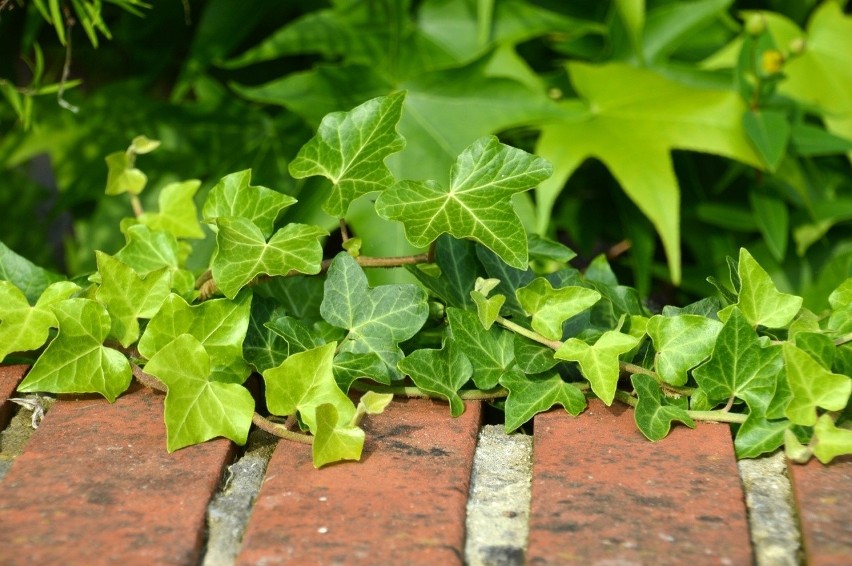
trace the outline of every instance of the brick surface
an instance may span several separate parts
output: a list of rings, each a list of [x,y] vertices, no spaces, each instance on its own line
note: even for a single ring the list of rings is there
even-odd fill
[[[198,560],[203,542],[206,506],[234,452],[231,443],[221,439],[168,454],[166,450],[162,395],[144,389],[122,396],[112,406],[100,397],[63,398],[53,406],[0,486],[0,562],[4,564],[194,564]]]
[[[463,555],[465,515],[470,473],[482,408],[478,403],[468,403],[464,414],[456,419],[450,418],[446,404],[423,400],[393,401],[383,414],[369,417],[363,423],[366,439],[362,461],[331,465],[319,470],[313,468],[309,446],[280,441],[269,465],[265,482],[256,504],[237,564],[441,564],[461,564]]]
[[[847,456],[836,459],[827,466],[813,458],[807,465],[788,464],[794,497],[798,508],[805,554],[809,566],[831,566],[852,565],[852,489],[852,457]]]
[[[0,429],[4,428],[8,423],[14,412],[15,404],[6,400],[14,396],[15,389],[22,378],[28,366],[24,365],[16,365],[12,366],[4,366],[0,367]]]
[[[534,455],[528,564],[749,564],[752,559],[745,508],[728,426],[699,423],[697,430],[675,427],[667,438],[657,443],[648,442],[635,427],[632,411],[619,404],[608,407],[593,400],[588,411],[575,419],[561,410],[540,414],[535,418]]]

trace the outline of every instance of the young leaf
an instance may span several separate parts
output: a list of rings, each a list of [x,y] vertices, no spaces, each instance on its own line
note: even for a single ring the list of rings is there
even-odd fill
[[[685,409],[668,404],[659,386],[650,376],[642,374],[635,374],[630,377],[638,396],[638,402],[634,412],[634,419],[638,428],[649,440],[656,441],[665,438],[669,433],[672,421],[679,421],[692,429],[696,425]]]
[[[460,350],[471,361],[473,368],[473,379],[478,389],[486,390],[495,387],[503,374],[510,368],[514,361],[513,334],[496,327],[486,330],[478,319],[477,315],[471,312],[449,307],[447,311],[452,345]]]
[[[348,425],[345,421],[341,424],[338,412],[334,405],[330,403],[324,403],[316,407],[316,428],[315,437],[312,447],[313,464],[317,469],[328,463],[344,460],[360,460],[365,438],[365,432],[356,426]]]
[[[197,216],[197,209],[193,199],[200,185],[200,181],[193,180],[176,183],[172,183],[163,187],[158,198],[159,212],[155,213],[145,213],[138,218],[139,222],[154,230],[161,230],[171,233],[177,238],[192,238],[199,239],[204,237],[204,233],[201,228]]]
[[[478,277],[475,282],[474,288],[470,293],[470,297],[475,305],[479,320],[482,326],[485,330],[489,330],[499,315],[500,311],[506,300],[505,296],[500,293],[488,298],[488,294],[501,282],[497,279],[485,279]]]
[[[687,371],[697,365],[708,357],[713,349],[716,338],[723,325],[718,321],[696,315],[679,315],[672,317],[657,315],[648,320],[647,332],[653,341],[656,352],[655,357],[655,365],[658,375],[667,383],[677,386],[685,385],[687,379]]]
[[[515,430],[527,422],[537,414],[545,411],[558,404],[564,407],[566,411],[575,416],[581,413],[585,409],[587,404],[583,392],[573,385],[564,381],[558,373],[552,372],[535,375],[525,375],[519,371],[515,370],[505,373],[500,380],[500,384],[510,391],[505,403],[505,431],[509,433]]]
[[[126,243],[114,256],[114,258],[131,267],[140,275],[144,275],[165,267],[175,270],[180,266],[178,247],[178,242],[174,235],[168,232],[150,229],[147,225],[138,224],[128,227],[125,233]]]
[[[497,294],[505,296],[505,302],[504,307],[509,314],[525,317],[526,313],[516,299],[516,290],[527,285],[535,279],[536,275],[530,267],[526,266],[522,269],[517,269],[508,265],[496,254],[489,249],[481,245],[476,245],[476,256],[484,268],[490,279],[498,280],[499,284],[495,288]]]
[[[328,272],[325,284],[325,295],[320,309],[323,317],[329,324],[349,330],[339,352],[366,353],[374,352],[383,360],[391,378],[399,378],[397,364],[403,356],[398,344],[412,337],[423,325],[428,315],[426,293],[418,286],[408,284],[400,285],[385,285],[370,289],[365,275],[355,259],[342,251],[334,260]]]
[[[216,219],[222,217],[241,217],[248,220],[259,228],[266,239],[273,233],[275,220],[283,209],[294,204],[296,199],[268,188],[260,186],[251,186],[251,169],[226,175],[211,190],[205,202],[202,212],[204,219]]]
[[[261,230],[248,219],[240,217],[224,217],[218,219],[217,250],[211,266],[213,278],[221,291],[229,298],[236,296],[240,289],[258,275],[285,275],[292,271],[315,275],[320,271],[322,259],[322,247],[318,240],[329,233],[318,226],[291,223],[276,232],[267,242]]]
[[[817,421],[817,406],[831,411],[839,411],[844,409],[852,392],[852,378],[843,375],[832,373],[821,365],[805,352],[792,344],[786,342],[783,346],[784,359],[787,372],[787,377],[793,396],[785,411],[785,415],[795,424],[814,426]]]
[[[136,195],[140,194],[147,184],[147,176],[140,170],[131,166],[131,157],[126,151],[120,151],[109,154],[105,159],[108,169],[108,174],[105,194],[110,195],[119,195],[125,193]]]
[[[255,404],[250,392],[239,384],[218,382],[211,375],[211,360],[202,343],[191,334],[181,334],[155,354],[145,366],[145,372],[160,379],[168,388],[164,404],[165,421],[167,432],[167,448],[170,452],[220,436],[225,437],[241,445],[245,444],[251,424]]]
[[[46,270],[35,265],[25,258],[17,254],[0,241],[0,280],[9,281],[22,291],[30,304],[34,304],[45,290],[51,284],[65,279],[66,278]]]
[[[440,395],[448,400],[452,417],[459,417],[464,411],[464,403],[458,394],[459,389],[472,377],[473,369],[471,363],[466,356],[457,349],[446,343],[441,350],[429,349],[423,349],[414,351],[399,363],[399,369],[409,375],[417,387],[425,391]]]
[[[9,281],[0,280],[0,361],[13,352],[34,350],[42,346],[49,338],[49,329],[59,324],[50,306],[66,299],[80,288],[71,282],[56,282],[46,289],[34,307],[30,306],[22,291]]]
[[[111,402],[129,386],[131,379],[131,369],[126,357],[119,352],[102,345],[110,331],[111,321],[106,309],[97,302],[86,299],[68,299],[52,306],[59,328],[58,334],[39,358],[18,388],[18,392],[88,393],[92,392],[99,393]]]
[[[615,331],[607,331],[592,345],[575,338],[570,338],[555,352],[554,356],[559,359],[578,362],[583,374],[589,381],[594,392],[606,405],[610,405],[613,401],[619,375],[619,355],[627,352],[634,348],[639,342],[637,338]]]
[[[852,430],[845,428],[840,428],[836,427],[834,422],[829,415],[822,415],[818,420],[814,428],[814,437],[810,445],[814,454],[823,464],[827,464],[838,456],[852,454]]]
[[[381,414],[385,409],[393,400],[393,394],[382,394],[372,391],[368,391],[360,399],[356,411],[366,414],[373,415]]]
[[[377,212],[386,218],[403,222],[407,239],[413,246],[426,247],[442,233],[448,233],[458,238],[471,238],[490,248],[511,266],[521,269],[526,268],[528,260],[526,234],[511,202],[511,195],[530,189],[551,175],[552,169],[545,160],[501,143],[492,135],[477,140],[460,154],[451,171],[449,188],[444,188],[434,181],[421,182],[405,181],[398,183],[380,195],[376,203]]]
[[[574,286],[553,289],[549,281],[543,278],[537,278],[526,286],[517,290],[516,295],[519,302],[528,315],[532,315],[532,328],[550,340],[561,340],[563,322],[575,315],[591,307],[602,298],[599,292],[582,287]]]
[[[758,412],[752,412],[738,430],[734,442],[737,458],[754,458],[766,453],[772,452],[783,445],[785,432],[791,424],[787,419],[775,420],[770,420]]]
[[[711,406],[727,401],[732,397],[743,399],[752,411],[765,413],[775,392],[778,381],[783,378],[783,358],[780,346],[772,346],[762,347],[755,331],[736,307],[719,333],[709,361],[694,371],[693,375],[701,390],[705,392]]]
[[[323,118],[317,133],[299,152],[296,158],[290,162],[289,171],[297,179],[321,174],[333,183],[331,194],[323,205],[323,210],[339,219],[345,216],[351,202],[360,196],[375,191],[381,191],[393,184],[394,178],[383,161],[390,155],[400,151],[405,147],[405,141],[395,130],[401,114],[405,93],[399,92],[387,96],[375,98],[364,103],[347,113],[334,112]]]

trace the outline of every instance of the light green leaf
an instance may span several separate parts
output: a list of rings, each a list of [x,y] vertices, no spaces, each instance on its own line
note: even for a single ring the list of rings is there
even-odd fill
[[[145,213],[138,218],[139,222],[154,230],[161,230],[171,233],[177,238],[192,238],[199,239],[204,237],[197,216],[197,209],[193,199],[200,185],[200,181],[194,180],[168,184],[162,188],[158,198],[159,212],[151,212]]]
[[[365,438],[365,434],[363,430],[355,426],[347,425],[344,420],[341,424],[337,409],[330,403],[324,403],[316,407],[316,428],[315,437],[312,447],[313,464],[317,469],[326,464],[343,460],[360,460]]]
[[[217,219],[218,233],[216,238],[217,250],[211,266],[213,278],[220,290],[229,298],[236,296],[240,289],[258,275],[285,275],[292,271],[310,274],[320,273],[322,258],[322,247],[318,239],[329,234],[325,230],[317,226],[291,223],[280,229],[267,242],[260,229],[248,219],[240,217],[224,217]]]
[[[376,203],[377,212],[386,218],[403,222],[407,239],[413,246],[426,247],[442,233],[448,233],[458,238],[471,238],[490,248],[510,265],[519,268],[526,268],[528,260],[526,234],[511,204],[511,195],[532,188],[551,174],[552,169],[546,161],[523,151],[500,143],[495,136],[487,136],[479,139],[461,153],[451,171],[449,188],[444,188],[434,181],[421,182],[403,181],[382,193]]]
[[[155,354],[145,366],[145,372],[160,379],[168,388],[164,404],[165,421],[167,432],[167,447],[170,452],[220,436],[230,439],[240,445],[245,444],[252,421],[255,404],[250,392],[239,384],[218,382],[211,375],[211,361],[202,343],[192,335],[182,334]]]
[[[242,383],[250,372],[250,368],[243,358],[242,346],[248,328],[251,305],[251,294],[245,292],[233,301],[226,299],[209,300],[197,305],[191,306],[180,296],[173,294],[167,297],[160,309],[149,322],[138,345],[140,354],[150,360],[158,351],[183,334],[190,334],[202,343],[211,360],[213,377],[217,381]]]
[[[18,392],[87,393],[99,393],[111,402],[129,386],[131,379],[131,369],[126,357],[121,352],[102,346],[111,328],[110,318],[104,307],[95,301],[84,299],[71,299],[55,303],[52,308],[57,320],[59,329],[58,334],[39,358],[18,388]]]
[[[829,303],[833,310],[829,318],[827,328],[839,334],[847,334],[852,332],[852,278],[847,278],[844,282],[833,291],[829,296]]]
[[[573,85],[582,99],[563,102],[564,116],[544,126],[535,152],[553,163],[555,174],[537,189],[538,231],[544,232],[550,220],[553,204],[571,174],[589,157],[598,158],[608,167],[625,192],[650,220],[662,238],[674,282],[680,281],[680,194],[671,159],[671,150],[676,149],[706,152],[733,158],[754,166],[760,166],[760,160],[750,145],[740,122],[746,105],[734,91],[702,89],[676,82],[653,71],[616,63],[598,66],[573,61],[568,68]]]
[[[177,269],[180,265],[178,246],[178,242],[174,235],[168,232],[150,229],[147,225],[138,224],[128,227],[125,233],[126,243],[114,256],[114,258],[131,267],[141,276],[164,267],[168,267],[173,270]]]
[[[745,131],[757,152],[770,172],[775,172],[786,152],[787,144],[790,137],[791,129],[785,112],[778,110],[760,109],[758,110],[747,110],[743,115],[743,126]]]
[[[403,356],[398,344],[412,337],[423,325],[428,315],[425,290],[415,285],[385,285],[370,289],[365,275],[355,259],[342,251],[334,260],[328,272],[325,284],[325,294],[320,308],[323,319],[337,327],[347,329],[348,333],[340,348],[339,352],[366,353],[374,352],[384,361],[390,377],[395,379],[400,377],[396,366]]]
[[[607,331],[592,345],[575,338],[570,338],[553,355],[558,359],[578,362],[584,377],[589,380],[592,390],[606,405],[610,405],[613,401],[619,375],[619,356],[633,349],[640,342],[637,338],[615,331]]]
[[[297,179],[321,174],[333,183],[332,193],[323,205],[323,210],[336,217],[344,217],[351,202],[360,196],[375,191],[381,191],[393,184],[394,178],[384,161],[388,156],[405,148],[405,141],[396,131],[396,125],[400,118],[405,92],[398,92],[389,96],[375,98],[364,103],[347,113],[339,112],[328,114],[322,121],[315,137],[306,144],[289,166],[290,174]]]
[[[357,410],[370,415],[374,415],[381,414],[389,404],[393,401],[394,395],[389,393],[383,394],[372,391],[368,391],[360,398]]]
[[[470,296],[476,308],[479,322],[486,331],[490,329],[499,315],[502,307],[506,300],[504,295],[498,294],[491,297],[487,297],[480,291],[474,290],[470,292]]]
[[[716,338],[723,325],[718,321],[701,316],[684,314],[669,317],[657,315],[648,320],[646,331],[653,341],[655,349],[655,366],[658,374],[666,383],[677,386],[684,385],[688,379],[687,372],[707,358],[713,349]]]
[[[656,441],[665,438],[669,433],[672,421],[678,421],[691,428],[695,428],[695,423],[685,410],[679,407],[668,404],[658,384],[650,376],[643,374],[635,374],[630,377],[638,396],[638,402],[634,412],[634,419],[638,428],[649,440]]]
[[[37,266],[25,258],[17,254],[0,241],[0,280],[7,280],[23,291],[29,303],[34,304],[45,290],[51,284],[65,279],[65,277],[51,272]]]
[[[532,315],[532,328],[550,340],[561,340],[563,334],[562,327],[564,321],[581,312],[591,307],[601,299],[601,294],[593,290],[577,286],[572,286],[554,289],[548,280],[539,277],[526,286],[517,290],[516,295],[519,302],[528,315]]]
[[[116,195],[127,193],[134,195],[140,194],[144,189],[147,183],[147,176],[140,170],[131,166],[131,157],[126,151],[120,151],[108,155],[105,159],[108,169],[108,175],[105,193],[108,195]]]
[[[711,406],[727,401],[733,396],[744,400],[751,410],[765,414],[769,403],[775,393],[778,380],[782,378],[783,360],[780,346],[772,346],[762,347],[755,331],[749,324],[738,309],[734,309],[719,333],[709,361],[693,372],[694,377],[699,386],[706,394]]]
[[[843,375],[832,373],[812,358],[804,351],[789,343],[784,343],[783,348],[785,365],[787,370],[787,377],[793,396],[784,413],[793,423],[812,427],[817,421],[817,406],[831,411],[839,411],[844,409],[852,392],[852,378]]]
[[[837,456],[852,454],[852,430],[845,428],[840,428],[836,427],[834,422],[829,415],[822,415],[818,420],[814,428],[814,437],[810,445],[815,456],[824,464],[828,464]]]
[[[144,135],[138,135],[133,138],[130,145],[129,150],[138,155],[146,154],[152,152],[158,148],[162,143],[158,140],[151,139]]]
[[[760,325],[771,328],[783,328],[793,320],[801,308],[803,301],[801,297],[779,292],[768,273],[763,269],[745,248],[740,248],[738,271],[741,285],[736,305],[752,326]],[[733,304],[719,312],[719,318],[725,322],[733,309]]]
[[[107,308],[112,320],[110,335],[118,340],[125,348],[139,339],[139,318],[150,318],[154,316],[170,292],[170,273],[165,267],[141,277],[129,266],[103,252],[96,251],[98,271],[101,276],[101,284],[94,297]]]
[[[789,428],[784,431],[784,449],[787,459],[798,464],[803,464],[808,462],[813,454],[811,448],[802,444],[798,439],[793,431]]]
[[[754,458],[766,453],[772,452],[779,448],[784,442],[784,435],[791,423],[786,419],[770,420],[758,412],[752,412],[738,429],[734,444],[737,458]]]
[[[417,387],[425,391],[439,395],[449,400],[451,415],[458,418],[464,411],[464,402],[458,394],[459,389],[472,377],[473,371],[471,363],[465,355],[455,347],[445,344],[441,350],[429,349],[423,349],[414,351],[399,363],[399,369],[409,375]]]
[[[505,403],[505,430],[508,434],[520,427],[531,419],[537,414],[546,411],[557,404],[564,407],[566,411],[575,416],[579,414],[585,409],[587,404],[583,392],[573,385],[564,381],[558,373],[551,372],[535,375],[526,375],[516,370],[505,373],[500,380],[500,384],[510,391]]]
[[[22,291],[9,281],[0,280],[0,361],[13,352],[34,350],[40,347],[48,340],[50,327],[57,327],[58,322],[51,308],[52,305],[66,299],[79,290],[78,286],[70,282],[57,282],[48,287],[34,307],[30,306]]]
[[[317,407],[327,403],[334,406],[341,422],[348,423],[356,412],[353,402],[337,387],[332,370],[332,362],[337,344],[332,342],[316,348],[291,355],[279,367],[269,369],[262,373],[266,384],[266,400],[269,411],[279,416],[292,415],[297,411],[312,433],[317,434]]]
[[[260,229],[266,239],[273,233],[275,221],[282,210],[294,204],[296,199],[268,188],[260,186],[251,186],[251,168],[225,176],[212,188],[205,202],[202,213],[205,220],[223,217],[241,217],[250,221]]]
[[[503,374],[511,367],[514,361],[514,347],[513,334],[496,327],[486,331],[475,313],[450,307],[447,311],[452,345],[460,350],[471,361],[473,368],[473,379],[478,389],[486,390],[495,387]]]

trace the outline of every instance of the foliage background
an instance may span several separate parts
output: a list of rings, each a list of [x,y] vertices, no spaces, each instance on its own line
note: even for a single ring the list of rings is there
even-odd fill
[[[852,273],[852,179],[848,155],[852,147],[852,22],[845,2],[720,0],[577,2],[505,0],[339,0],[329,3],[275,0],[158,2],[153,8],[132,0],[104,3],[99,13],[90,2],[8,0],[0,4],[0,196],[0,240],[40,264],[73,275],[93,270],[95,248],[113,254],[124,242],[116,223],[128,210],[119,199],[103,199],[106,154],[123,149],[138,133],[164,141],[161,150],[139,158],[155,189],[175,180],[199,178],[205,191],[225,174],[252,167],[253,181],[299,198],[282,220],[335,225],[322,211],[313,180],[292,180],[286,167],[328,111],[346,110],[370,98],[401,89],[408,90],[400,128],[410,147],[388,162],[397,178],[442,179],[457,152],[487,132],[551,160],[558,173],[531,198],[515,201],[527,229],[557,237],[578,251],[580,265],[607,251],[620,277],[654,302],[680,302],[712,292],[704,277],[727,278],[726,258],[745,245],[783,289],[804,296],[806,306],[818,311],[826,306],[828,293]],[[354,206],[347,219],[371,255],[397,255],[410,251],[401,233],[370,215],[371,206]],[[67,65],[66,89],[57,96]],[[143,195],[154,204],[157,189]]]

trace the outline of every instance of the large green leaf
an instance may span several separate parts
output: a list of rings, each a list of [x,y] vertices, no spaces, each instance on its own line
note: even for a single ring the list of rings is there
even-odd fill
[[[576,338],[570,338],[555,352],[554,356],[559,359],[578,362],[583,374],[589,381],[594,392],[605,404],[610,405],[613,400],[619,376],[619,356],[633,349],[640,341],[635,337],[615,331],[606,331],[592,346]]]
[[[758,412],[752,412],[738,429],[735,439],[735,451],[738,458],[754,458],[763,454],[772,452],[784,444],[784,434],[790,425],[789,421],[785,419],[775,420],[770,420]]]
[[[425,291],[418,286],[409,284],[385,285],[370,289],[362,269],[349,254],[342,252],[333,260],[325,284],[325,294],[321,307],[322,317],[330,324],[349,331],[340,348],[340,352],[366,353],[375,352],[387,366],[388,375],[394,378],[400,377],[396,364],[403,358],[399,343],[412,337],[423,325],[428,315]]]
[[[451,415],[458,418],[464,411],[464,403],[458,393],[460,388],[473,376],[473,368],[469,359],[458,349],[449,344],[445,344],[441,350],[429,349],[423,349],[414,351],[399,363],[399,369],[409,375],[417,387],[425,391],[440,395],[449,401]]]
[[[255,403],[250,392],[241,385],[234,383],[223,383],[211,377],[211,360],[202,343],[191,334],[182,334],[157,352],[145,366],[145,372],[160,379],[168,388],[164,404],[165,421],[167,432],[167,447],[170,452],[220,436],[225,437],[241,445],[245,444],[252,421]]]
[[[202,210],[203,218],[208,219],[213,219],[221,217],[243,217],[255,224],[267,238],[272,234],[275,222],[281,210],[294,204],[296,200],[292,197],[261,186],[250,186],[251,170],[249,169],[227,175],[220,180],[209,193]]]
[[[669,433],[672,421],[678,421],[692,428],[696,427],[694,421],[683,408],[668,404],[658,384],[650,376],[643,374],[635,374],[630,378],[638,396],[638,402],[634,412],[634,419],[638,428],[649,440],[656,441],[665,438]]]
[[[405,94],[401,92],[388,96],[372,99],[346,113],[340,112],[331,113],[324,117],[317,133],[300,151],[296,158],[289,165],[290,173],[297,179],[321,174],[333,183],[332,191],[322,209],[332,215],[341,218],[345,216],[351,202],[361,195],[376,191],[381,191],[393,184],[394,178],[384,162],[388,156],[403,149],[406,141],[396,132],[396,125],[399,121]]]
[[[848,376],[832,373],[799,348],[786,342],[783,346],[784,359],[787,372],[787,377],[793,396],[784,413],[793,423],[808,426],[816,425],[818,407],[832,411],[844,410],[852,392],[852,379]]]
[[[328,463],[344,460],[360,460],[365,438],[365,432],[358,427],[341,420],[335,405],[330,403],[324,403],[315,408],[316,422],[315,438],[312,447],[313,465],[318,468]]]
[[[49,338],[49,329],[58,325],[56,317],[53,313],[51,306],[69,297],[80,288],[71,282],[56,282],[46,289],[35,305],[31,307],[22,291],[9,281],[0,280],[0,361],[13,352],[34,350],[42,346]]]
[[[532,188],[551,174],[551,167],[545,160],[501,143],[493,136],[486,136],[478,140],[461,153],[452,169],[449,187],[444,188],[434,181],[421,182],[403,181],[382,193],[376,203],[376,209],[381,216],[403,222],[407,238],[415,247],[427,246],[443,233],[448,233],[458,238],[472,238],[493,250],[508,264],[518,268],[525,268],[528,260],[525,231],[512,206],[512,195]]]
[[[497,327],[486,330],[475,313],[450,307],[447,311],[452,344],[467,356],[473,366],[473,379],[478,389],[490,389],[496,386],[502,375],[507,372],[514,362],[514,347],[513,334]]]
[[[683,314],[674,316],[666,316],[656,315],[648,321],[646,331],[653,341],[655,349],[655,365],[658,375],[667,383],[677,386],[684,385],[688,379],[687,372],[708,357],[713,349],[716,338],[723,325],[720,322],[703,316]]]
[[[550,340],[561,340],[563,333],[562,329],[564,321],[581,312],[591,307],[602,298],[599,292],[584,287],[572,286],[554,289],[549,281],[541,277],[534,280],[526,286],[516,291],[516,296],[520,304],[528,314],[532,316],[532,328]]]
[[[499,383],[510,391],[505,403],[505,420],[504,427],[507,433],[514,431],[539,413],[545,411],[558,404],[564,407],[566,411],[573,415],[579,415],[586,407],[586,400],[583,392],[573,385],[564,381],[558,373],[551,372],[534,375],[526,375],[516,370],[504,374]]]
[[[760,325],[772,328],[782,328],[789,324],[800,310],[803,302],[801,297],[783,293],[778,291],[771,277],[758,263],[745,248],[740,248],[737,272],[741,283],[736,305],[748,321],[755,326]],[[730,305],[718,313],[721,320],[726,320],[735,305]]]
[[[66,279],[64,277],[46,270],[35,265],[25,258],[17,254],[0,241],[0,280],[7,280],[23,291],[29,303],[34,304],[50,284]]]
[[[292,271],[310,274],[320,273],[322,258],[322,247],[318,239],[327,235],[327,231],[317,226],[291,223],[276,231],[267,242],[260,228],[247,219],[240,217],[223,217],[215,221],[219,229],[216,237],[217,249],[211,266],[212,276],[218,287],[228,298],[234,298],[241,288],[258,275],[286,275]]]
[[[97,302],[86,299],[70,299],[56,303],[52,306],[59,328],[58,334],[39,358],[17,389],[21,392],[85,393],[99,393],[111,402],[129,386],[131,379],[131,369],[126,357],[121,352],[102,346],[111,329],[110,318],[105,308]]]
[[[572,173],[589,157],[598,158],[607,166],[627,194],[650,220],[662,238],[673,280],[680,281],[680,194],[670,155],[673,149],[700,151],[737,159],[753,166],[760,166],[760,161],[745,136],[741,122],[745,105],[736,92],[704,89],[679,83],[649,70],[614,63],[597,66],[573,61],[568,67],[572,82],[583,102],[575,100],[564,102],[564,117],[544,125],[536,152],[553,163],[555,174],[537,189],[538,229],[543,232],[547,227],[555,199]]]
[[[204,233],[201,228],[199,223],[196,206],[193,199],[200,186],[200,181],[195,180],[183,181],[185,182],[172,183],[162,188],[158,198],[159,212],[147,212],[138,218],[139,222],[154,230],[162,230],[170,233],[179,238],[192,238],[199,239],[204,237]]]

